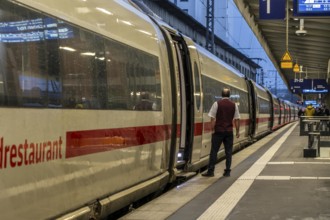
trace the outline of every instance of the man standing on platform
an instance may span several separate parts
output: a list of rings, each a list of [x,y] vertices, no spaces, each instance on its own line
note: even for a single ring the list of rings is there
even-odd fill
[[[237,104],[236,104],[229,99],[230,95],[230,91],[227,87],[222,90],[222,99],[214,103],[211,108],[208,115],[211,117],[212,137],[212,143],[208,168],[208,171],[201,176],[210,177],[214,176],[214,171],[217,160],[217,154],[221,144],[224,143],[225,152],[226,158],[226,168],[224,171],[223,176],[229,177],[231,170],[232,152],[234,135],[233,134],[233,119],[235,124],[236,132],[236,137],[239,138],[240,116]]]

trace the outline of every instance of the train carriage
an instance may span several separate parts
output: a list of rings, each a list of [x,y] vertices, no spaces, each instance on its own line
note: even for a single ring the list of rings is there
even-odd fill
[[[93,3],[80,1],[32,1],[2,1],[0,6],[1,14],[1,66],[1,77],[3,84],[1,95],[1,124],[6,126],[1,126],[1,175],[3,180],[1,185],[0,210],[4,219],[47,219],[81,207],[98,198],[103,200],[104,210],[111,205],[112,212],[121,207],[115,204],[128,204],[135,200],[163,187],[168,182],[170,138],[172,118],[170,76],[167,71],[167,52],[161,32],[148,17],[124,1],[94,1]],[[148,93],[150,101],[154,103],[153,108],[142,110],[135,109],[143,93]],[[138,184],[143,182],[147,190],[125,191],[131,187],[142,188]],[[120,202],[113,202],[116,192],[121,192]]]
[[[282,127],[285,123],[285,116],[286,118],[285,113],[285,109],[284,100],[283,100],[279,98],[278,98],[280,109],[280,124]]]
[[[288,105],[289,103],[290,109],[290,122],[292,122],[298,119],[298,106],[295,104],[289,102]]]
[[[234,140],[235,151],[271,130],[272,125],[279,126],[290,120],[288,111],[283,110],[289,105],[275,98],[271,101],[271,96],[265,89],[246,79],[236,70],[157,18],[147,16],[137,5],[125,0],[111,1],[96,0],[92,1],[36,0],[2,0],[0,6],[0,116],[0,166],[1,184],[0,207],[1,217],[5,219],[102,218],[152,193],[159,191],[187,172],[197,172],[207,165],[211,144],[210,119],[207,114],[213,102],[220,98],[222,88],[227,87],[231,89],[231,99],[238,104],[241,116],[240,138]],[[280,123],[273,122],[277,117],[281,119]],[[220,150],[219,157],[225,153]]]
[[[250,87],[252,96],[254,99],[250,108],[252,108],[251,112],[255,115],[255,119],[253,123],[252,124],[253,131],[252,132],[252,137],[256,139],[260,137],[261,136],[263,136],[271,131],[272,117],[272,113],[271,98],[268,92],[262,87],[251,80],[249,80]]]
[[[278,98],[272,94],[271,94],[273,106],[273,123],[272,130],[275,130],[281,126],[281,119],[280,115],[281,117],[280,103]]]
[[[290,122],[290,107],[287,101],[285,100],[283,100],[284,112],[284,124],[286,124]]]
[[[249,142],[250,139],[249,134],[250,114],[247,84],[243,76],[231,67],[218,59],[203,48],[196,45],[198,49],[200,59],[201,67],[204,106],[203,119],[203,137],[201,158],[208,159],[208,155],[210,151],[211,143],[211,130],[210,123],[211,121],[208,113],[213,103],[221,98],[221,93],[223,88],[226,87],[231,90],[231,98],[239,107],[241,117],[240,138],[234,140],[235,149]],[[219,154],[223,153],[221,150]]]

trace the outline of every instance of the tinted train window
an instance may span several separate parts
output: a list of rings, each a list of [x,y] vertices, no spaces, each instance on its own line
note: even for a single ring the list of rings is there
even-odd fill
[[[106,63],[107,81],[108,90],[109,92],[107,101],[110,109],[124,109],[147,110],[160,110],[161,106],[161,102],[160,98],[161,90],[159,70],[159,65],[157,57],[144,53],[140,51],[115,42],[108,41],[105,46],[105,58],[108,62]]]
[[[243,91],[239,91],[240,97],[239,107],[240,113],[247,113],[248,115],[249,111],[249,98],[248,93]]]
[[[276,103],[274,103],[274,108],[273,106],[274,110],[274,114],[280,114],[280,109],[278,104]]]
[[[68,37],[73,33],[63,23],[55,19],[43,17],[35,13],[16,6],[6,1],[2,1],[0,7],[0,78],[1,82],[0,93],[1,105],[10,106],[25,106],[40,107],[44,106],[55,107],[61,106],[61,97],[62,87],[60,79],[59,61],[57,39]]]
[[[240,113],[248,113],[248,94],[242,91],[217,81],[205,76],[202,76],[202,80],[204,91],[204,97],[203,101],[204,105],[204,113],[208,113],[213,103],[221,98],[222,90],[225,87],[230,89],[231,91],[231,95],[230,99],[236,103],[238,105]]]
[[[204,91],[203,93],[204,97],[203,101],[204,103],[204,107],[203,109],[205,113],[209,112],[210,109],[214,102],[220,99],[221,97],[221,92],[223,88],[223,87],[222,83],[205,76],[202,76],[202,80]]]
[[[270,114],[270,102],[267,100],[263,100],[265,99],[258,98],[259,106],[259,112],[262,113],[266,114]]]
[[[152,110],[160,110],[161,104],[159,66],[158,58],[139,50],[76,27],[55,18],[51,18],[8,2],[4,1],[0,6],[0,105],[7,106],[41,107],[62,108],[116,109],[132,110],[141,99],[141,94],[149,93],[150,102],[154,102]]]

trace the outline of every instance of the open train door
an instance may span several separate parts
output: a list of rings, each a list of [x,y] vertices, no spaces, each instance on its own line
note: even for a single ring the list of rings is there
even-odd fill
[[[195,115],[194,106],[194,90],[192,86],[194,82],[193,77],[189,50],[183,36],[171,27],[161,21],[153,19],[160,29],[163,34],[168,52],[169,62],[169,67],[171,76],[172,108],[171,142],[169,162],[169,171],[175,176],[175,171],[177,168],[182,169],[187,167],[191,161],[194,136],[194,113]]]
[[[271,131],[274,126],[275,114],[275,112],[274,105],[275,107],[274,98],[271,93],[268,89],[266,89],[267,93],[269,96],[271,108],[270,109],[271,113],[270,111],[271,118],[269,122],[269,127]]]
[[[190,158],[187,164],[185,171],[189,172],[190,171],[194,172],[199,169],[199,168],[203,154],[202,152],[204,148],[202,144],[203,126],[203,102],[202,87],[201,66],[199,54],[195,44],[190,38],[184,36],[184,40],[187,48],[189,52],[190,72],[189,80],[190,84],[189,85],[190,95],[189,99],[191,99],[189,108],[194,108],[190,110],[191,115],[189,115],[190,119],[188,118],[190,121],[186,126],[192,126],[192,129],[190,131],[191,139],[189,139],[189,146],[185,146],[189,148]]]
[[[178,67],[177,84],[177,91],[179,92],[177,102],[178,106],[182,106],[178,112],[180,120],[179,121],[180,126],[179,131],[180,136],[179,141],[178,164],[187,165],[191,159],[193,142],[194,128],[194,92],[192,87],[193,83],[191,65],[190,60],[190,56],[188,48],[182,36],[174,33],[171,33],[172,42],[174,46],[177,60]]]
[[[256,131],[257,115],[257,96],[255,86],[252,80],[246,79],[248,80],[246,80],[249,93],[250,94],[249,99],[249,119],[250,123],[248,135],[249,135],[251,139],[254,137]]]

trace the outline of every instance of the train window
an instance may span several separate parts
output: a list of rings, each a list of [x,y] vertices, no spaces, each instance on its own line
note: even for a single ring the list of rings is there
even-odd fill
[[[219,88],[219,82],[212,79],[208,77],[204,76],[202,76],[202,80],[204,91],[204,96],[203,103],[204,107],[203,109],[204,113],[210,112],[209,111],[214,102],[220,99],[221,93],[221,89],[223,88]]]
[[[106,65],[108,77],[107,76],[108,94],[108,107],[111,109],[123,109],[146,110],[161,110],[161,105],[160,94],[161,92],[159,65],[157,57],[113,41],[107,41],[105,48],[106,59],[110,61]]]
[[[274,110],[274,114],[280,115],[278,114],[280,114],[280,110],[279,105],[278,103],[274,103],[274,108],[273,106]]]
[[[0,93],[1,105],[10,106],[23,106],[42,107],[46,106],[51,107],[60,107],[61,101],[60,91],[62,90],[61,86],[58,68],[58,64],[54,66],[53,64],[58,62],[57,46],[56,41],[60,34],[58,33],[64,28],[58,20],[44,17],[34,12],[25,9],[4,0],[0,7],[0,49],[1,53],[0,66],[0,78],[1,82]],[[52,27],[47,29],[44,27]]]
[[[245,92],[219,82],[208,77],[202,75],[202,79],[204,91],[204,97],[203,101],[204,107],[204,113],[207,113],[210,109],[214,102],[220,99],[221,97],[222,90],[224,87],[228,87],[231,91],[231,99],[238,104],[239,109],[240,113],[248,113],[249,111],[248,105],[249,103],[248,98],[248,94]]]
[[[63,88],[63,107],[67,108],[88,109],[96,109],[105,107],[104,88],[102,88],[105,75],[105,66],[103,57],[104,51],[103,44],[104,46],[104,41],[99,37],[94,34],[71,27],[74,31],[74,37],[60,40],[59,44],[60,66],[60,70],[62,74]]]
[[[239,110],[239,112],[242,113],[248,113],[248,97],[247,93],[244,92],[240,90],[234,88],[230,88],[231,90],[231,100],[238,104]]]
[[[239,109],[240,113],[250,114],[249,113],[249,98],[248,93],[243,91],[239,91],[240,98],[239,103]]]
[[[147,92],[154,103],[153,110],[161,110],[161,89],[159,71],[159,62],[157,57],[131,47],[77,27],[55,18],[47,17],[39,13],[12,3],[8,1],[3,1],[0,6],[0,105],[7,106],[41,107],[56,108],[79,108],[102,109],[117,109],[132,110],[141,97],[142,92]]]
[[[144,94],[148,94],[148,100],[153,103],[151,109],[142,109],[145,110],[159,110],[161,106],[159,98],[160,92],[159,69],[159,65],[157,57],[148,54],[118,42],[111,40],[106,40],[97,35],[80,30],[78,37],[74,39],[74,42],[70,42],[69,45],[74,45],[75,50],[79,51],[79,53],[68,53],[66,50],[63,59],[67,74],[64,77],[65,85],[71,85],[65,87],[66,97],[73,96],[76,108],[80,108],[133,110],[137,103],[146,97]]]
[[[266,114],[270,113],[270,102],[266,100],[259,98],[258,97],[259,107],[259,112],[265,114]]]

